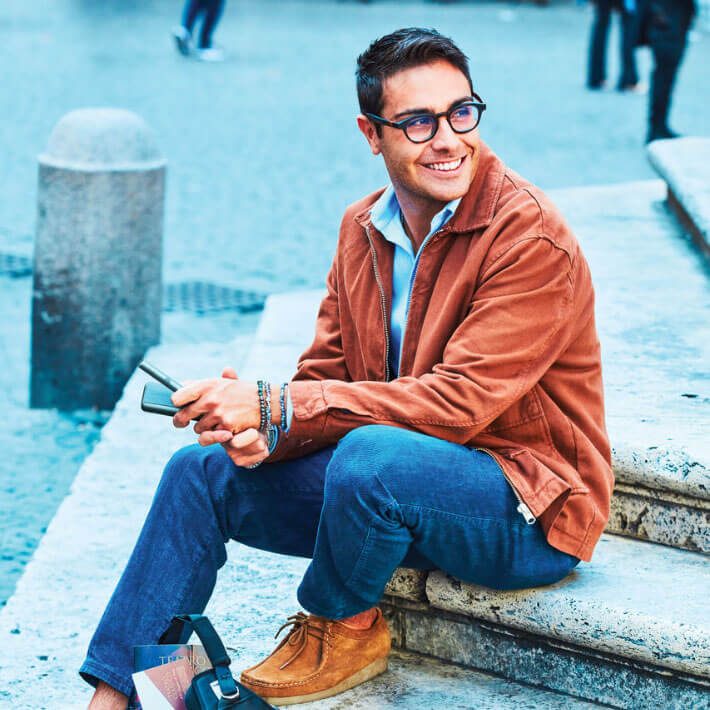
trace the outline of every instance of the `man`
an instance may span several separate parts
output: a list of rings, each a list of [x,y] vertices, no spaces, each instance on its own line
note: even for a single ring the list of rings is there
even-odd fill
[[[587,87],[591,89],[602,89],[607,87],[606,72],[606,49],[612,10],[617,10],[620,14],[620,48],[621,70],[616,89],[623,92],[644,93],[647,87],[639,82],[634,52],[638,27],[638,18],[634,0],[594,0],[595,13],[590,40],[588,66]]]
[[[130,646],[155,641],[174,613],[199,613],[208,602],[229,538],[262,549],[313,558],[297,591],[303,611],[288,619],[289,633],[270,656],[242,674],[242,681],[273,703],[283,705],[328,697],[384,671],[391,640],[377,603],[397,566],[444,570],[457,578],[505,590],[555,583],[590,556],[607,520],[613,482],[604,419],[599,345],[594,325],[593,292],[588,267],[571,231],[547,197],[508,169],[479,138],[477,127],[485,106],[473,91],[467,60],[453,42],[433,31],[406,28],[375,41],[358,60],[359,127],[375,155],[382,155],[392,184],[347,208],[313,340],[288,388],[243,382],[228,367],[221,378],[192,383],[174,394],[177,427],[202,414],[195,427],[201,445],[179,451],[168,464],[134,552],[98,628],[80,672],[98,688],[91,709],[124,707],[130,684]],[[280,427],[274,449],[268,452],[269,422]]]
[[[172,34],[179,52],[185,56],[193,56],[202,61],[211,62],[225,61],[225,53],[222,48],[214,45],[212,41],[212,36],[223,10],[225,0],[187,0],[183,10],[181,24],[172,30]],[[202,14],[202,24],[197,47],[193,47],[193,31],[197,20]]]
[[[668,118],[674,85],[687,42],[687,35],[696,11],[694,0],[639,0],[639,9],[641,28],[641,37],[640,42],[649,44],[654,58],[649,105],[649,125],[646,141],[679,137],[668,125]]]

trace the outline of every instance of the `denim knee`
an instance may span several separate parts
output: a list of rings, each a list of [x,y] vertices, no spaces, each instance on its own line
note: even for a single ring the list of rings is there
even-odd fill
[[[174,453],[166,465],[156,492],[156,497],[166,494],[172,497],[192,502],[206,501],[211,509],[226,496],[225,491],[228,477],[214,473],[224,468],[225,453],[220,445],[205,447],[198,445],[191,445],[180,449]],[[209,469],[214,469],[212,476]]]

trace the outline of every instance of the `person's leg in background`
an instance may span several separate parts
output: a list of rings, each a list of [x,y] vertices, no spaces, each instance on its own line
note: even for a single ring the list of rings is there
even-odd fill
[[[312,555],[322,503],[325,472],[333,447],[290,461],[268,464],[252,470],[235,466],[220,446],[206,447],[194,446],[178,451],[166,466],[151,507],[133,552],[90,643],[86,659],[80,670],[82,677],[94,686],[101,682],[115,691],[106,691],[111,701],[102,705],[99,699],[91,708],[123,708],[132,690],[132,645],[157,643],[173,615],[180,613],[202,613],[211,595],[218,570],[226,561],[225,543],[230,539],[237,539],[251,546],[285,554],[307,557]]]
[[[651,17],[649,27],[649,38],[654,59],[649,108],[649,126],[647,142],[658,139],[677,137],[676,133],[669,128],[668,123],[672,94],[677,73],[686,46],[687,34],[694,12],[693,0],[654,0],[651,4]]]
[[[187,56],[191,53],[192,35],[195,23],[200,13],[203,9],[204,0],[186,0],[183,10],[181,24],[173,29],[172,34],[179,52],[185,56]]]
[[[622,69],[618,84],[618,89],[624,91],[641,91],[642,87],[639,82],[635,56],[635,50],[637,42],[639,29],[639,16],[636,8],[631,12],[625,3],[621,10],[620,56]]]
[[[198,49],[206,49],[212,47],[212,36],[223,10],[225,0],[207,0],[204,4],[205,8],[205,12],[198,45]]]
[[[588,68],[587,87],[593,89],[603,88],[606,80],[605,63],[606,48],[612,4],[612,0],[594,0],[595,12],[590,39]]]

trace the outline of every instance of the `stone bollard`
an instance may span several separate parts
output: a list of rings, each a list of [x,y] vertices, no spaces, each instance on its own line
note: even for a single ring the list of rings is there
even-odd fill
[[[39,157],[38,216],[34,258],[30,407],[69,410],[84,408],[112,409],[126,382],[147,349],[159,342],[162,292],[162,241],[166,164],[157,147],[153,132],[139,116],[121,109],[81,109],[65,115],[53,129],[46,152]]]

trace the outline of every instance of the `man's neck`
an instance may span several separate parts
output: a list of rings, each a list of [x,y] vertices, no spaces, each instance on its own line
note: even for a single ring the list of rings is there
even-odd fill
[[[408,199],[404,196],[397,195],[402,217],[402,224],[404,229],[412,244],[414,253],[417,254],[419,249],[430,231],[432,221],[435,215],[443,209],[447,203],[445,202],[433,202],[429,201],[422,203],[416,200]]]

